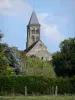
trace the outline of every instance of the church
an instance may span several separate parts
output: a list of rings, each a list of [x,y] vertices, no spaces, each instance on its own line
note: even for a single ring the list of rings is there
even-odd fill
[[[25,52],[27,56],[34,56],[39,58],[43,60],[50,61],[51,61],[52,57],[51,53],[49,51],[48,53],[47,46],[41,41],[40,36],[40,26],[41,26],[36,15],[35,11],[33,11],[31,17],[27,26],[27,37],[26,48]]]

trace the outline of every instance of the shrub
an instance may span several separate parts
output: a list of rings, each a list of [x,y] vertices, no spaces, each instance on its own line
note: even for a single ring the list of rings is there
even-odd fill
[[[58,86],[58,94],[63,94],[67,93],[70,94],[75,93],[75,77],[73,78],[45,78],[41,76],[25,76],[21,75],[23,76],[19,75],[21,76],[17,75],[19,76],[1,76],[0,79],[0,93],[6,93],[11,94],[9,93],[21,94],[25,94],[25,86],[27,86],[27,90],[28,94],[53,94],[55,90],[55,86]]]

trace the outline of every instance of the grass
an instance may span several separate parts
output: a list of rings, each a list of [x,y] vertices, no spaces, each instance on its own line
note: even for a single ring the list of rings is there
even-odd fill
[[[0,100],[75,100],[75,96],[25,96],[27,97],[23,96],[10,96],[12,97],[8,96],[0,96]]]

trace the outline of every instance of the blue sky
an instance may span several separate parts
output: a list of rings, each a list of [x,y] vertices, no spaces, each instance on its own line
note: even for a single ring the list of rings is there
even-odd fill
[[[24,50],[26,47],[26,41],[27,31],[27,27],[26,27],[28,23],[32,12],[34,7],[35,12],[41,25],[41,39],[48,48],[49,52],[51,52],[52,53],[57,51],[58,49],[59,51],[59,45],[61,41],[70,37],[75,37],[75,0],[0,0],[0,29],[4,34],[3,42],[8,43],[10,47],[11,46],[15,46],[18,47],[19,50]]]

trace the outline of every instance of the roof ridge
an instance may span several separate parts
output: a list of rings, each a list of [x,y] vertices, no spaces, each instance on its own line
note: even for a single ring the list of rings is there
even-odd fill
[[[37,43],[39,41],[35,41],[37,42],[34,42],[31,46],[24,50],[26,52],[30,51]]]

